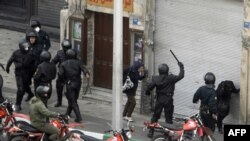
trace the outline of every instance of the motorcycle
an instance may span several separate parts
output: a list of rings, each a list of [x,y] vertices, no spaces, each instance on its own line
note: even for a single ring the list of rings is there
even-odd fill
[[[134,126],[131,126],[129,121],[128,121],[126,130],[125,128],[121,128],[123,129],[116,131],[118,130],[109,130],[104,132],[107,133],[111,133],[114,135],[106,140],[107,141],[128,141],[132,138],[132,134],[135,130],[134,131]]]
[[[28,115],[23,114],[19,113],[15,113],[15,108],[13,104],[7,99],[5,99],[0,105],[0,133],[4,136],[6,136],[11,128],[16,125],[19,121],[16,119],[20,119],[24,120],[22,122],[28,123],[25,121],[29,121],[30,119]]]
[[[11,128],[10,132],[11,136],[10,135],[9,141],[50,141],[48,137],[50,137],[48,135],[40,131],[34,127],[30,124],[19,122],[18,125]],[[78,130],[70,130],[70,128],[79,127],[83,127],[83,125],[79,123],[73,123],[67,124],[68,120],[69,120],[69,116],[68,116],[61,115],[56,118],[51,120],[50,123],[50,124],[54,126],[60,130],[60,134],[59,135],[60,139],[65,140],[71,140],[84,141],[86,136],[80,131]]]
[[[200,117],[199,113],[196,114],[186,119],[183,119],[183,123],[179,124],[177,123],[173,124],[159,123],[151,123],[147,121],[144,122],[144,126],[145,124],[144,130],[148,128],[149,129],[154,129],[154,132],[158,132],[161,133],[161,134],[154,136],[151,141],[196,141],[197,139],[197,137],[203,141],[216,141],[212,135],[212,131],[209,128],[205,127]]]

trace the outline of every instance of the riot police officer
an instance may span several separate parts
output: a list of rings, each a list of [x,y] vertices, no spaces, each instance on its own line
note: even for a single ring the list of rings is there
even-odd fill
[[[19,42],[19,49],[13,52],[12,56],[10,58],[7,63],[6,70],[6,71],[8,74],[10,70],[9,69],[12,63],[14,62],[15,66],[15,73],[17,88],[16,108],[17,112],[21,110],[21,104],[23,97],[26,91],[29,94],[26,100],[27,101],[31,99],[34,95],[32,92],[30,87],[31,83],[31,79],[30,75],[32,72],[33,66],[34,68],[35,61],[32,54],[31,54],[29,49],[30,44],[25,40],[27,39],[21,39]]]
[[[79,107],[77,103],[77,98],[78,100],[81,84],[81,73],[83,72],[87,78],[89,78],[89,74],[88,70],[84,67],[79,59],[77,59],[76,55],[77,55],[75,51],[72,49],[70,49],[66,52],[68,60],[64,61],[61,65],[59,71],[59,77],[63,79],[66,84],[66,97],[68,101],[68,107],[66,113],[69,116],[72,110],[75,112],[76,117],[75,122],[81,122],[82,118],[80,112]]]
[[[209,128],[213,131],[215,130],[215,126],[217,115],[217,100],[215,88],[215,79],[216,81],[215,75],[211,72],[207,72],[204,77],[205,85],[200,87],[196,92],[194,95],[193,99],[193,103],[197,103],[200,99],[201,102],[200,107],[200,115],[203,122],[205,126]]]
[[[178,62],[180,69],[179,75],[169,75],[169,68],[167,64],[160,64],[158,68],[159,74],[158,76],[154,76],[152,77],[152,81],[148,86],[146,90],[146,95],[150,95],[150,91],[154,89],[156,86],[156,102],[153,117],[152,115],[151,123],[158,122],[159,119],[161,115],[162,110],[164,109],[165,115],[165,122],[168,123],[172,124],[173,114],[174,111],[173,98],[175,87],[176,82],[177,82],[184,78],[184,67],[182,63],[180,62]],[[152,128],[150,131],[149,129],[148,137],[152,138],[154,131]]]
[[[56,74],[56,67],[54,63],[50,62],[51,58],[51,54],[47,51],[43,51],[40,56],[40,59],[42,63],[38,65],[38,67],[34,76],[34,81],[35,89],[39,86],[48,86],[50,89],[47,94],[48,94],[48,99],[50,98],[52,90],[52,83],[51,83],[54,78],[55,80]]]
[[[68,39],[64,39],[61,44],[62,48],[62,50],[59,50],[55,56],[52,60],[55,64],[58,64],[58,68],[60,67],[61,63],[65,61],[66,59],[66,51],[71,48],[71,44],[69,40]],[[56,102],[55,107],[58,107],[62,105],[62,96],[64,84],[63,80],[60,80],[60,79],[58,76],[56,82],[57,99],[57,104]]]
[[[30,48],[31,52],[34,57],[36,61],[35,63],[34,72],[35,72],[37,67],[40,63],[40,55],[43,50],[43,46],[40,44],[38,44],[38,34],[34,29],[30,29],[28,30],[27,31],[26,35],[26,39],[30,44]],[[33,77],[33,74],[32,75]]]
[[[30,25],[38,34],[38,44],[43,45],[41,46],[45,49],[44,50],[48,51],[51,46],[50,40],[49,36],[45,31],[41,30],[41,25],[39,21],[37,20],[31,20]]]

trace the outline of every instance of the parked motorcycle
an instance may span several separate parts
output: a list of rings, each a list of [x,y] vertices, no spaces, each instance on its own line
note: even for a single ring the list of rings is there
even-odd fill
[[[145,127],[144,129],[148,128],[149,129],[154,129],[154,133],[155,132],[161,133],[159,135],[155,135],[152,139],[151,141],[195,141],[198,139],[197,138],[203,141],[217,141],[213,138],[212,133],[212,132],[209,128],[205,127],[200,117],[199,113],[196,114],[186,119],[182,119],[184,123],[178,125],[178,124],[155,123],[151,123],[147,121],[144,122]]]
[[[10,132],[11,136],[10,135],[9,141],[50,141],[47,134],[44,133],[40,131],[34,127],[30,124],[19,122],[18,125],[11,128]],[[79,123],[73,123],[67,124],[69,118],[70,117],[61,115],[56,118],[51,120],[50,124],[54,126],[60,130],[60,135],[59,135],[62,140],[70,140],[85,141],[84,136],[84,135],[81,131],[77,130],[69,130],[70,128],[79,127],[83,127],[83,125]]]
[[[128,120],[127,127],[128,128],[123,128],[117,131],[118,130],[109,130],[104,132],[107,133],[111,133],[114,135],[106,140],[108,141],[128,141],[132,138],[132,134],[135,130],[134,131],[134,126],[131,126],[129,121]]]
[[[20,119],[27,120],[22,122],[25,122],[30,120],[30,119],[28,115],[23,114],[19,113],[15,113],[15,108],[13,104],[7,99],[5,99],[0,105],[0,133],[4,136],[6,136],[10,129],[11,128],[19,122],[18,120],[17,122],[18,117]]]

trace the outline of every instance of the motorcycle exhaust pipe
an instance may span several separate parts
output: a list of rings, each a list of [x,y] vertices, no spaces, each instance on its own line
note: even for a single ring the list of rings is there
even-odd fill
[[[165,131],[169,134],[168,135],[175,138],[176,137],[178,137],[178,133],[177,133],[174,131],[170,130],[166,128],[165,127]]]

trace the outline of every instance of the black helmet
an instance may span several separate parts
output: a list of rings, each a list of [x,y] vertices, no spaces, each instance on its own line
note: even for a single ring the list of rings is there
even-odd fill
[[[39,27],[41,28],[41,25],[39,21],[37,20],[31,20],[30,23],[30,25],[32,28]]]
[[[65,52],[69,49],[71,49],[71,45],[72,46],[70,41],[68,39],[64,39],[61,44],[62,47]]]
[[[29,29],[26,33],[26,39],[29,43],[29,38],[31,37],[35,37],[37,40],[38,36],[37,32],[33,29]]]
[[[216,79],[215,75],[211,72],[207,72],[204,77],[205,84],[214,84]]]
[[[47,62],[50,61],[51,57],[51,56],[50,52],[46,51],[42,51],[42,53],[40,55],[40,59],[43,63],[43,61]]]
[[[76,58],[76,54],[75,50],[71,49],[69,49],[66,51],[66,55],[68,59],[72,59]]]
[[[28,41],[24,38],[22,38],[19,42],[19,49],[23,52],[28,52],[29,50],[29,46],[30,46],[29,42],[26,42]]]
[[[167,64],[160,64],[158,68],[158,69],[160,75],[164,74],[168,74],[169,70],[169,68]]]
[[[44,99],[45,99],[48,97],[44,94],[47,94],[49,92],[50,88],[47,86],[38,86],[36,89],[36,94],[39,98]]]

